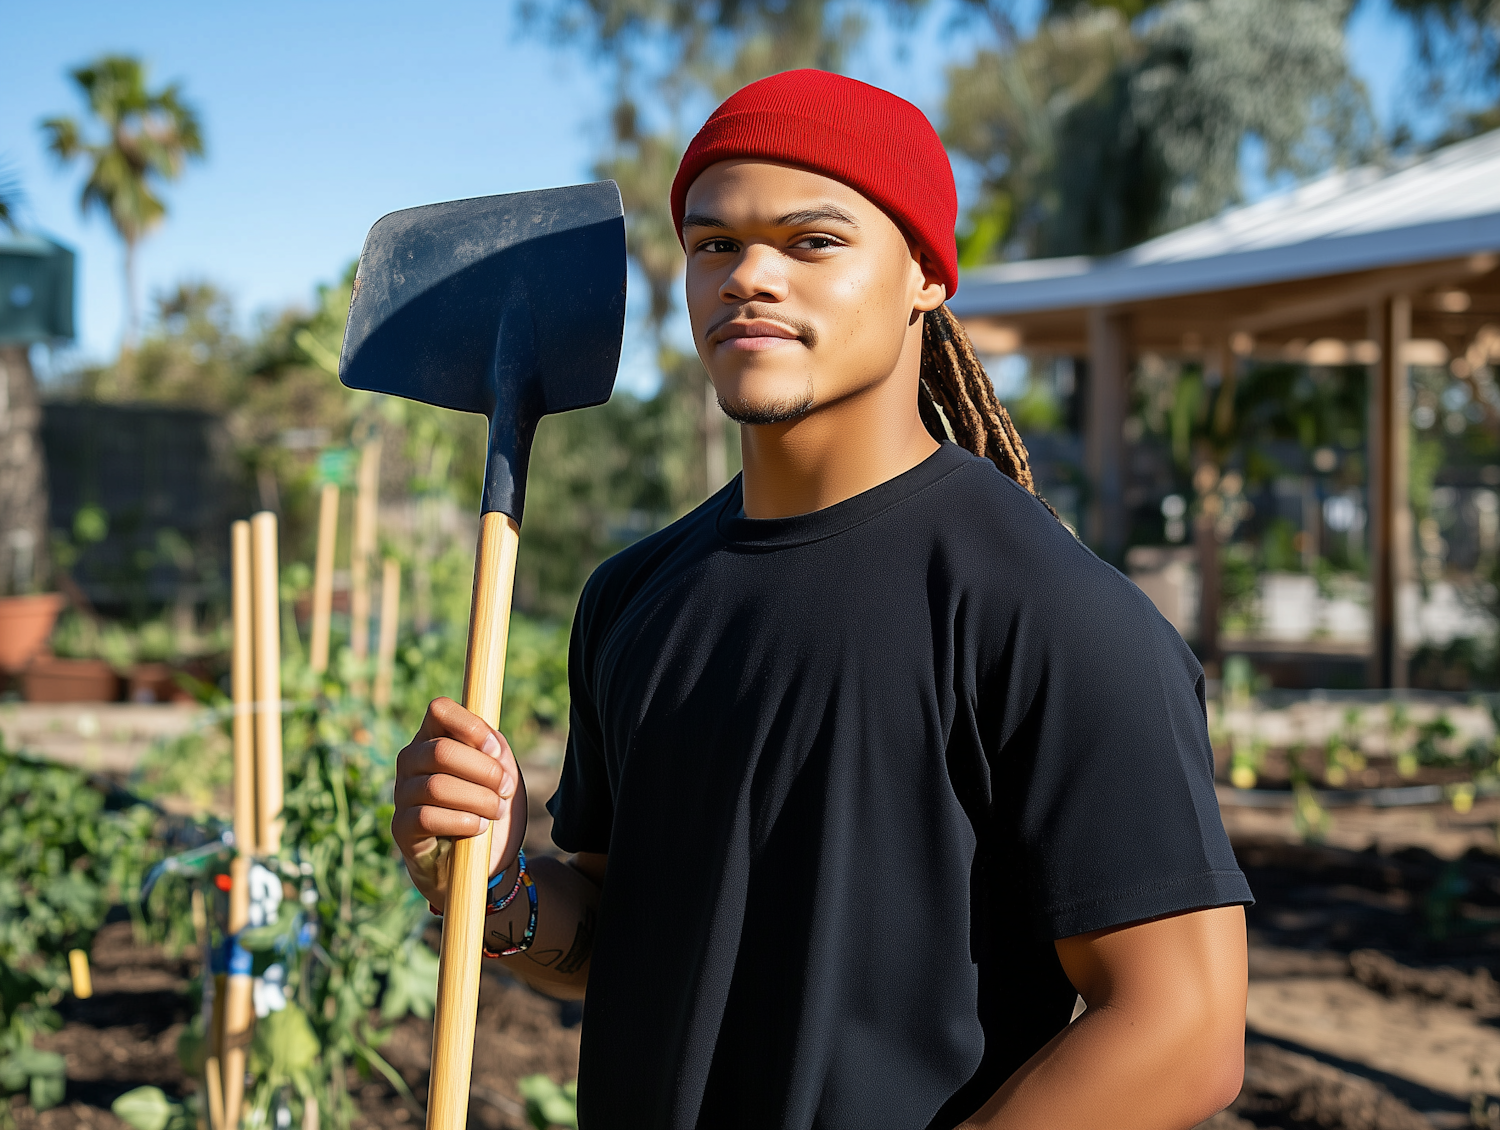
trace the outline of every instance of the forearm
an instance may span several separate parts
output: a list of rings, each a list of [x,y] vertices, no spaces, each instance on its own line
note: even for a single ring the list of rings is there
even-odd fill
[[[962,1130],[1072,1130],[1108,1126],[1115,1130],[1187,1130],[1223,1108],[1238,1090],[1244,1030],[1195,1008],[1176,1015],[1143,1015],[1139,1009],[1106,1005],[1089,1009],[1027,1062]]]
[[[551,996],[580,999],[584,994],[595,933],[601,887],[576,866],[556,858],[543,856],[527,860],[537,891],[537,919],[534,940],[525,951],[498,961],[508,972]],[[519,891],[507,908],[487,918],[485,930],[487,948],[497,952],[522,942],[529,922],[529,899]]]
[[[1087,1130],[1104,1125],[1116,1130],[1188,1130],[1229,1104],[1238,1092],[1242,1079],[1246,990],[1246,948],[1243,909],[1233,906],[1191,912],[1060,940],[1056,949],[1064,970],[1090,1007],[1021,1067],[963,1130]]]

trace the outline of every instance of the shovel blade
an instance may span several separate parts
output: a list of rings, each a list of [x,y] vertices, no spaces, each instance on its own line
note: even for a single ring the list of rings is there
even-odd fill
[[[484,510],[520,516],[531,439],[540,416],[602,403],[611,395],[619,361],[625,310],[626,263],[623,212],[617,185],[607,182],[445,202],[390,213],[372,226],[361,254],[340,360],[340,378],[347,387],[393,394],[446,408],[483,414],[491,421]]]

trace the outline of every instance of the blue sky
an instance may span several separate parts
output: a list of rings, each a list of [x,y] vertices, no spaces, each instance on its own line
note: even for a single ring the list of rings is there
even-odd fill
[[[209,156],[167,190],[171,217],[142,247],[139,267],[145,298],[185,278],[207,278],[227,289],[246,323],[259,312],[310,301],[315,284],[335,278],[358,251],[367,228],[385,211],[431,201],[588,180],[592,157],[602,147],[608,78],[586,55],[554,49],[542,36],[526,34],[506,0],[419,5],[376,0],[216,5],[169,0],[137,0],[131,4],[55,0],[10,13],[4,67],[0,69],[0,156],[19,176],[26,198],[22,221],[71,245],[79,252],[78,341],[71,358],[108,358],[118,346],[124,311],[120,248],[103,217],[78,215],[79,169],[62,170],[43,152],[37,122],[46,115],[83,112],[66,70],[106,51],[136,53],[150,62],[154,81],[178,80],[204,120]],[[892,89],[938,116],[943,66],[973,50],[973,35],[952,32],[947,7],[938,2],[909,30],[877,26],[849,68],[856,76]],[[1407,73],[1411,41],[1382,0],[1363,0],[1351,26],[1351,58],[1369,86],[1381,120],[1389,121]],[[620,378],[624,387],[650,388],[649,359],[635,337]]]

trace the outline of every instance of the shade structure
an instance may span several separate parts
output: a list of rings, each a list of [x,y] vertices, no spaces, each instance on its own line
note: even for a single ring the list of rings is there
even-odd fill
[[[1143,352],[1201,361],[1206,369],[1231,382],[1243,358],[1370,365],[1369,496],[1374,636],[1369,680],[1376,686],[1405,685],[1395,614],[1397,586],[1409,574],[1410,527],[1405,480],[1408,365],[1449,364],[1457,377],[1500,361],[1500,142],[1499,130],[1446,148],[1417,161],[1337,172],[1293,190],[1162,236],[1110,257],[1022,261],[968,271],[952,304],[982,353],[1030,352],[1088,358],[1083,419],[1085,468],[1090,488],[1083,533],[1104,555],[1117,558],[1124,548],[1125,445],[1122,432],[1132,359]]]

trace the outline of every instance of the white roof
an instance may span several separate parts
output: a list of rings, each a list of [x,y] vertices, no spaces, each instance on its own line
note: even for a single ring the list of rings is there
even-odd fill
[[[1419,161],[1395,168],[1367,167],[1330,174],[1294,190],[1230,210],[1213,219],[1180,229],[1106,258],[1072,257],[1007,263],[964,271],[961,286],[950,305],[959,316],[995,315],[1103,305],[1250,286],[1452,258],[1500,249],[1500,134],[1498,130],[1443,149]]]

